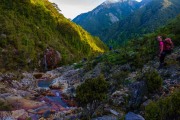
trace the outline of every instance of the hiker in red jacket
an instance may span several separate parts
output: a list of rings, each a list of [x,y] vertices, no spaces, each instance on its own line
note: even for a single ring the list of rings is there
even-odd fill
[[[157,39],[159,43],[159,56],[158,54],[160,62],[159,69],[163,67],[165,65],[164,60],[166,56],[166,55],[171,54],[172,51],[174,46],[173,43],[170,38],[166,38],[164,41],[162,38],[162,36],[158,36]]]

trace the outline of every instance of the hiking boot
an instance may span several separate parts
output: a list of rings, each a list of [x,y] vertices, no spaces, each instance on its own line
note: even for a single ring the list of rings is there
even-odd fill
[[[164,63],[163,66],[167,66],[167,63]]]
[[[158,68],[158,70],[163,68],[164,67],[164,63],[161,63]]]

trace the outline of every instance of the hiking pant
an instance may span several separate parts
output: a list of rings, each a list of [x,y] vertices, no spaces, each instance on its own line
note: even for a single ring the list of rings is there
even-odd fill
[[[160,64],[163,64],[164,62],[164,58],[165,60],[166,55],[171,54],[172,50],[165,50],[161,53],[160,58]]]

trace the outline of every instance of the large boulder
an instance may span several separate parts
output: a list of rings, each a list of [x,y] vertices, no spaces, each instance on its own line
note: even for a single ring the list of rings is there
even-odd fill
[[[144,101],[144,99],[143,99],[146,94],[147,96],[147,91],[148,93],[146,85],[144,81],[138,81],[133,83],[129,86],[131,93],[130,97],[131,96],[129,103],[129,107],[132,109],[136,109],[140,107],[141,103],[145,102]]]
[[[125,115],[125,120],[146,120],[140,115],[136,114],[132,112],[130,112]]]
[[[126,106],[126,101],[128,100],[129,96],[129,89],[125,88],[118,91],[115,91],[111,96],[111,100],[113,105],[119,107],[117,106],[121,107]]]
[[[95,68],[91,70],[87,72],[86,71],[82,79],[84,80],[89,79],[95,78],[99,76],[100,76],[100,75],[102,72],[102,70],[105,65],[103,63],[99,63],[94,67]],[[87,69],[87,68],[86,67],[86,69]]]
[[[12,111],[12,117],[19,120],[28,119],[29,117],[28,113],[23,109],[18,110]]]
[[[61,59],[61,54],[57,51],[52,48],[47,48],[44,53],[43,57],[43,61],[42,64],[45,70],[52,69],[56,68],[59,63],[60,63]]]
[[[57,78],[53,80],[52,85],[51,83],[50,88],[55,89],[60,89],[65,92],[66,92],[69,86],[72,86],[76,84],[80,83],[81,77],[80,75],[81,71],[80,69],[74,69],[70,70],[64,73],[59,77],[57,77]]]
[[[104,116],[92,119],[93,120],[117,120],[119,119],[115,116],[109,115],[110,116],[106,115]]]

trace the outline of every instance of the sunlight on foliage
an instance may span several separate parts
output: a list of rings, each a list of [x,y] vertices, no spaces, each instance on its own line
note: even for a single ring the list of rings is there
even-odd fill
[[[98,54],[103,52],[107,49],[105,45],[97,37],[93,37],[79,26],[67,19],[54,7],[54,3],[51,3],[47,0],[15,0],[17,1],[11,0],[2,0],[0,6],[0,23],[1,21],[0,28],[0,51],[1,49],[0,56],[0,68],[12,69],[29,68],[31,69],[40,67],[39,63],[42,59],[44,50],[48,47],[51,47],[60,52],[62,56],[61,64],[67,64],[79,61],[83,58],[87,58]]]

